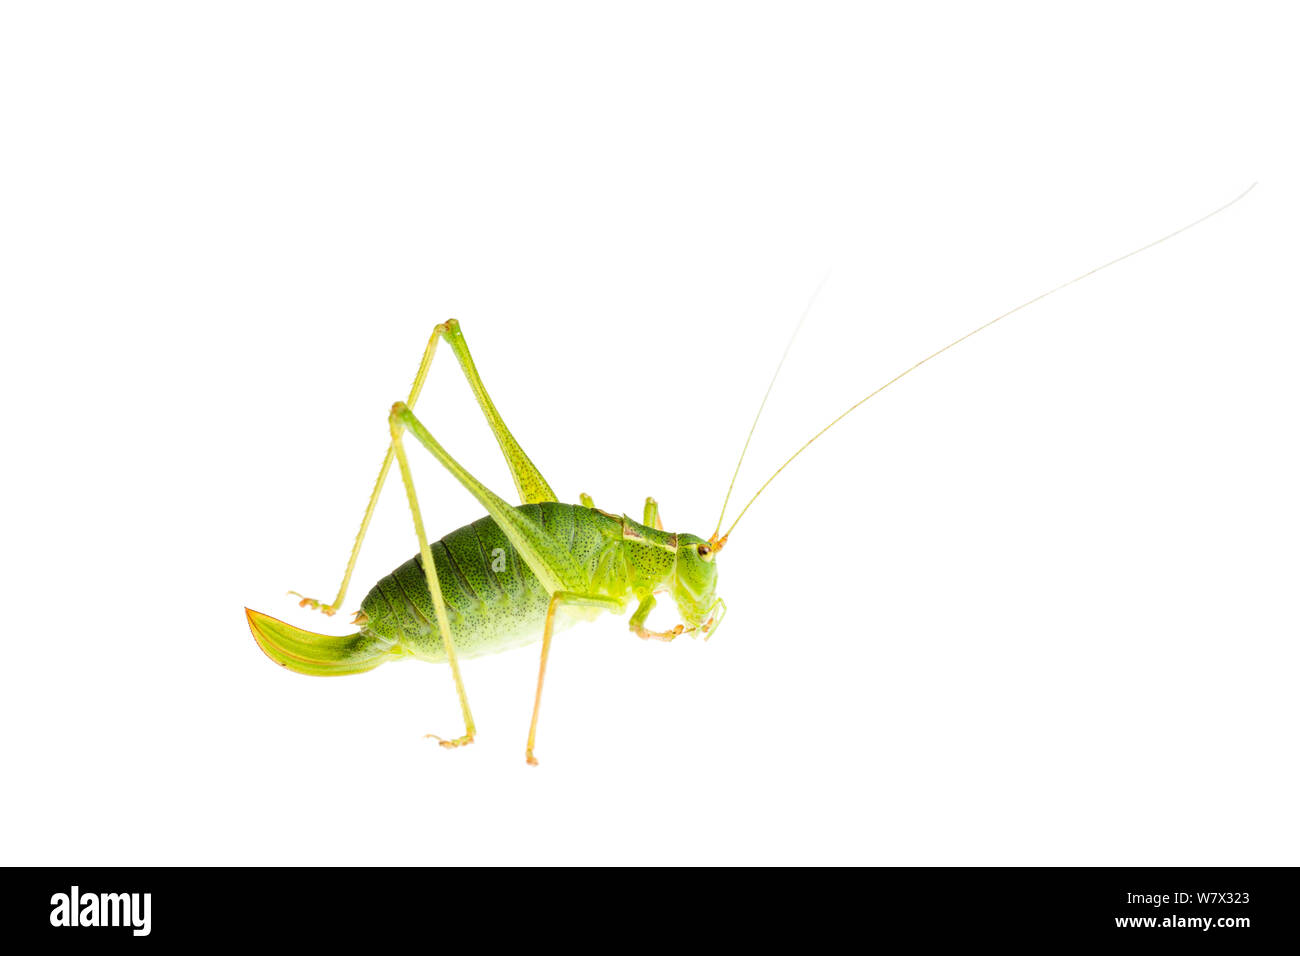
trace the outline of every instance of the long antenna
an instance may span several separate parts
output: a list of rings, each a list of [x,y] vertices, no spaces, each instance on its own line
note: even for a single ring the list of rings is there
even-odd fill
[[[1035,297],[983,324],[917,362],[851,406],[814,435],[782,464],[763,484],[749,500],[723,536],[719,539],[715,534],[712,540],[715,548],[720,548],[753,503],[782,471],[820,437],[863,404],[918,368],[957,345],[1009,316],[1101,271],[1163,243],[1221,213],[1241,200],[1255,187],[1254,183],[1241,194],[1226,204],[1174,231],[1141,247],[1096,267],[1054,288]]]
[[[722,525],[730,498],[744,458],[773,387],[790,350],[813,306],[830,276],[829,270],[824,276],[810,298],[787,343],[785,349],[768,385],[743,446],[730,482],[713,536],[715,538]]]

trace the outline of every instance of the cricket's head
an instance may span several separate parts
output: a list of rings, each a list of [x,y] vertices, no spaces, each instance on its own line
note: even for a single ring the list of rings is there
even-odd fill
[[[702,630],[706,637],[716,630],[725,612],[725,604],[717,595],[717,565],[715,559],[719,548],[716,543],[688,534],[678,534],[671,593],[683,621],[689,628]]]

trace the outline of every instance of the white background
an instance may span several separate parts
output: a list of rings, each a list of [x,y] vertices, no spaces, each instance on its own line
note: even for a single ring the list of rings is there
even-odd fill
[[[12,4],[0,16],[0,271],[4,644],[0,692],[2,862],[31,864],[506,863],[1296,864],[1297,732],[1297,221],[1294,32],[1283,4]],[[828,268],[832,274],[774,392],[739,485],[746,497],[783,457],[844,407],[933,349],[1026,299],[1208,213],[1259,180],[1253,194],[1211,222],[1036,305],[937,359],[854,414],[774,482],[719,559],[728,620],[714,641],[645,644],[612,618],[564,633],[552,657],[535,770],[523,762],[537,648],[465,664],[480,740],[451,754],[421,736],[460,732],[447,669],[408,662],[349,679],[306,679],[270,665],[246,631],[245,604],[320,631],[347,625],[296,608],[287,588],[331,598],[386,442],[386,409],[405,393],[433,323],[456,315],[504,417],[562,498],[634,514],[653,493],[670,529],[709,534],[750,419],[792,326]],[[504,494],[509,475],[448,354],[440,355],[420,414],[454,455]],[[347,604],[416,549],[405,503],[388,489]],[[427,518],[440,535],[478,516],[477,504],[421,453],[417,463]]]

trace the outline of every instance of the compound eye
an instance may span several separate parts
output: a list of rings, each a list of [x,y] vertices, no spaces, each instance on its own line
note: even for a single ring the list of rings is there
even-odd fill
[[[707,558],[711,553],[710,547],[706,544],[701,543],[697,548],[697,554],[703,558]]]

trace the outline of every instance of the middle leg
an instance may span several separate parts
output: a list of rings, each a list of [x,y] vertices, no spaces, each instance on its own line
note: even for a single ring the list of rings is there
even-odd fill
[[[620,613],[623,609],[623,603],[615,599],[570,592],[561,591],[553,594],[549,605],[544,628],[539,672],[534,706],[526,750],[526,760],[529,765],[537,766],[538,762],[534,755],[536,732],[543,688],[557,610],[561,605],[595,607]]]

